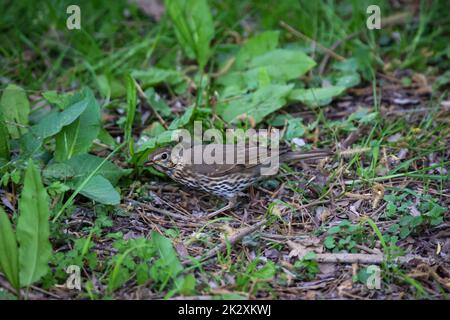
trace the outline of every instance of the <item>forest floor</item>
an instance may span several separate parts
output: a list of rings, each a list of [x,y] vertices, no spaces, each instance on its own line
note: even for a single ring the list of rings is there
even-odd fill
[[[275,8],[252,1],[210,1],[208,6],[190,6],[188,19],[177,11],[183,1],[173,1],[170,11],[157,1],[138,1],[138,7],[121,0],[102,8],[88,1],[81,1],[83,32],[65,29],[65,1],[45,5],[31,4],[25,8],[0,5],[3,15],[0,21],[2,47],[0,85],[4,97],[11,83],[23,88],[31,107],[26,127],[36,125],[52,110],[67,111],[74,96],[66,94],[90,87],[99,106],[99,127],[92,138],[67,134],[74,142],[70,152],[59,148],[59,131],[48,137],[31,155],[20,140],[12,135],[4,162],[0,148],[0,204],[15,224],[27,161],[31,157],[39,166],[50,201],[50,241],[53,252],[47,273],[22,294],[30,299],[180,299],[448,299],[450,288],[450,149],[449,50],[444,1],[427,4],[413,1],[406,7],[399,7],[396,1],[378,1],[387,19],[381,30],[367,30],[364,2],[315,4],[285,1]],[[283,164],[279,173],[252,186],[234,208],[212,218],[207,215],[225,205],[227,201],[177,184],[154,169],[142,168],[142,161],[156,148],[167,143],[167,134],[177,128],[191,129],[196,119],[208,128],[280,128],[283,145],[297,150],[330,149],[336,154],[321,161]],[[67,266],[81,267],[81,289],[67,288]],[[16,292],[0,273],[0,298],[13,299]],[[93,126],[88,115],[79,122],[88,137]],[[94,176],[105,180],[89,189],[80,186]],[[108,156],[107,169],[93,169]]]

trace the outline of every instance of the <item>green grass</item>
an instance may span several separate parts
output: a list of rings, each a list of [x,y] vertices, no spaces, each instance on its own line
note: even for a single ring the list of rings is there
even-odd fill
[[[22,86],[32,107],[29,127],[44,119],[52,105],[54,111],[68,103],[71,97],[61,94],[91,88],[101,108],[103,129],[88,152],[99,157],[99,164],[76,180],[66,162],[60,163],[53,158],[57,143],[52,136],[46,137],[38,151],[25,155],[22,139],[9,139],[10,159],[0,159],[1,190],[13,208],[5,208],[14,225],[17,219],[17,196],[20,192],[28,158],[32,157],[42,168],[44,182],[50,195],[51,243],[55,252],[50,261],[52,271],[35,284],[49,291],[66,279],[66,264],[81,264],[85,287],[74,298],[118,298],[141,287],[150,288],[153,298],[167,298],[178,295],[204,295],[222,298],[291,298],[286,289],[315,279],[320,270],[312,255],[300,259],[292,258],[284,264],[279,256],[270,256],[266,249],[289,255],[287,240],[298,235],[317,236],[327,252],[360,252],[358,245],[381,250],[392,259],[382,265],[384,287],[403,288],[409,298],[442,298],[449,289],[434,281],[440,292],[419,278],[410,277],[415,267],[395,264],[394,257],[409,253],[406,238],[414,241],[437,233],[435,226],[448,224],[448,148],[449,122],[441,104],[448,99],[448,80],[445,76],[450,53],[446,33],[445,1],[421,2],[415,13],[411,6],[392,8],[388,1],[379,1],[383,19],[409,11],[410,17],[371,32],[365,27],[366,7],[374,1],[283,1],[276,6],[262,1],[208,1],[209,9],[200,6],[174,20],[180,8],[176,6],[157,22],[126,1],[78,1],[82,14],[82,29],[71,31],[65,28],[67,1],[2,1],[0,5],[0,94],[11,84]],[[194,120],[200,120],[207,128],[248,128],[255,124],[249,117],[232,124],[223,110],[237,100],[243,112],[269,101],[265,108],[274,111],[264,117],[255,112],[256,127],[267,128],[269,124],[281,129],[288,122],[283,143],[294,147],[293,138],[303,138],[306,148],[330,148],[342,153],[323,165],[322,171],[305,171],[296,164],[284,166],[279,175],[252,190],[258,204],[246,205],[247,197],[230,215],[209,221],[187,215],[183,221],[162,213],[145,216],[142,209],[128,203],[128,199],[149,202],[160,209],[183,215],[186,210],[214,209],[221,201],[203,201],[201,193],[163,192],[159,201],[150,188],[167,184],[167,180],[140,165],[149,152],[168,142],[168,129],[185,128],[192,131]],[[325,82],[339,87],[345,80],[348,85],[341,97],[315,96],[312,101],[290,99],[282,93],[288,85],[300,89],[321,88]],[[101,182],[121,196],[121,205],[106,204],[87,194],[85,188],[101,175]],[[329,57],[324,69],[320,67],[327,53],[283,28],[280,20],[344,58],[343,62]],[[255,223],[265,216],[269,221],[265,228],[247,236],[236,245],[227,240],[234,231]],[[276,46],[269,40],[260,40],[239,63],[239,52],[253,36],[271,30],[279,32]],[[427,79],[429,86],[438,79],[442,83],[428,95],[417,95],[417,77]],[[387,113],[397,92],[419,100],[418,104],[394,106],[393,114]],[[318,64],[300,75],[294,74],[296,64],[307,63],[299,55],[301,50]],[[261,55],[272,52],[271,61],[254,74],[247,68]],[[128,170],[115,179],[102,171],[110,161]],[[352,144],[348,156],[340,148],[341,142],[358,130],[363,132]],[[202,257],[224,241],[228,242],[225,250],[212,259],[200,262]],[[366,196],[357,209],[358,219],[348,213],[356,201],[347,194]],[[288,57],[294,66],[280,76],[271,66],[281,67]],[[384,191],[376,208],[372,208],[374,188],[381,186]],[[330,209],[330,215],[322,220],[315,218],[318,205]],[[135,81],[141,86],[150,107],[142,103],[137,96]],[[163,261],[169,256],[180,270],[166,270]],[[50,89],[59,92],[54,101],[44,98]],[[421,219],[411,217],[412,206],[419,210]],[[351,103],[346,108],[339,105],[349,95]],[[47,168],[56,163],[65,167],[54,168],[50,176]],[[273,199],[271,193],[282,186],[284,190]],[[375,298],[385,298],[390,290],[383,290]],[[138,239],[122,239],[135,233],[139,230]],[[282,238],[264,238],[263,233],[277,235]],[[403,159],[396,159],[403,148],[407,150]],[[360,94],[352,90],[365,88],[368,93]],[[344,270],[338,270],[343,277],[352,277]],[[427,108],[425,112],[410,112],[417,108]],[[242,215],[245,208],[250,214],[245,220]],[[287,51],[298,53],[293,57],[286,55]],[[243,78],[229,78],[233,72]],[[70,153],[67,159],[78,156]]]

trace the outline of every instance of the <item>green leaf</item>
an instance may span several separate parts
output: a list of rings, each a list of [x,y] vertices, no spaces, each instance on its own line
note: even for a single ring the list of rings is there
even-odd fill
[[[19,270],[18,249],[15,235],[10,221],[7,215],[4,210],[0,206],[0,270],[6,277],[12,286],[17,289],[20,287],[19,278]]]
[[[97,175],[90,179],[87,183],[81,190],[80,193],[85,196],[93,200],[103,204],[112,205],[118,205],[120,202],[120,196],[118,192],[114,188],[109,181],[100,175]]]
[[[151,106],[159,113],[164,117],[168,117],[172,114],[172,110],[171,109],[161,97],[157,94],[153,88],[148,88],[145,92],[146,99]]]
[[[0,115],[0,158],[7,160],[9,159],[10,155],[9,138],[8,131],[1,114]]]
[[[49,213],[47,193],[42,183],[39,171],[30,160],[25,174],[24,185],[19,203],[19,210],[20,212],[17,225],[17,238],[19,246],[20,284],[23,287],[28,286],[37,281],[49,271],[48,263],[51,256],[52,248],[49,239]]]
[[[88,103],[85,109],[76,120],[69,125],[63,127],[61,131],[56,136],[55,158],[59,161],[63,161],[69,159],[75,155],[88,152],[92,144],[93,140],[97,137],[100,130],[100,108],[91,90],[86,89],[85,94]]]
[[[151,236],[152,241],[156,249],[167,268],[167,271],[172,278],[175,278],[178,273],[183,270],[183,268],[177,256],[177,254],[172,245],[171,241],[167,238],[159,234],[158,232],[152,231]]]
[[[70,96],[69,94],[58,94],[57,90],[52,90],[50,91],[46,91],[42,93],[42,96],[51,104],[56,106],[61,109],[65,108],[67,103]]]
[[[303,75],[317,64],[313,60],[300,50],[282,49],[275,49],[253,59],[249,64],[249,68],[252,69],[263,67],[267,68],[269,76],[273,79],[285,81],[297,78]]]
[[[136,70],[132,71],[131,76],[141,82],[141,85],[143,89],[162,83],[166,83],[170,85],[175,85],[180,83],[184,81],[184,78],[182,73],[178,71],[169,69],[163,69],[155,67],[151,67],[150,69],[144,70]]]
[[[241,116],[246,115],[246,117],[251,117],[257,123],[261,122],[264,118],[264,117],[281,108],[286,104],[286,98],[289,94],[293,86],[294,85],[282,85],[272,84],[259,89],[253,93],[247,94],[235,99],[231,99],[230,101],[218,104],[217,109],[217,113],[228,123],[234,122]]]
[[[294,89],[289,96],[289,99],[295,101],[299,101],[307,105],[314,106],[321,106],[329,104],[332,100],[332,98],[340,94],[345,91],[346,87],[340,86],[331,86],[333,87],[322,88],[300,89]]]
[[[324,246],[328,249],[332,249],[336,246],[334,238],[330,236],[325,237]]]
[[[177,129],[182,127],[189,123],[196,109],[195,106],[191,106],[186,109],[182,116],[173,120],[168,129],[171,130]]]
[[[256,35],[247,40],[247,41],[241,48],[236,56],[235,62],[232,68],[236,70],[241,70],[246,68],[252,59],[267,52],[274,50],[278,45],[279,35],[279,31],[267,31]]]
[[[195,290],[196,280],[194,276],[195,275],[189,274],[184,277],[180,278],[177,278],[175,283],[178,287],[178,291],[183,295],[191,295],[195,293]]]
[[[284,49],[276,49],[254,58],[246,65],[244,70],[238,71],[233,71],[218,79],[217,82],[225,88],[222,96],[228,97],[240,90],[257,88],[261,78],[261,74],[264,74],[265,78],[270,80],[275,83],[279,83],[283,84],[288,81],[299,78],[316,65],[316,63],[304,53],[300,50]]]
[[[3,120],[8,122],[6,125],[8,131],[10,135],[13,139],[17,139],[28,131],[26,127],[28,124],[28,116],[30,112],[30,106],[25,91],[20,87],[13,84],[9,84],[4,91],[0,101],[0,112],[3,116]]]
[[[270,279],[274,277],[276,272],[275,267],[273,262],[269,260],[261,269],[254,271],[251,275],[252,278],[255,279]]]
[[[134,143],[132,134],[132,130],[134,122],[136,110],[137,102],[136,89],[135,85],[134,80],[131,76],[127,76],[126,86],[127,90],[127,109],[125,127],[125,140],[128,144],[130,156],[134,155]]]
[[[201,70],[203,69],[207,62],[211,53],[210,47],[210,43],[214,35],[214,28],[212,16],[208,4],[206,0],[165,0],[166,8],[173,23],[175,28],[175,33],[179,42],[189,58],[196,58]]]
[[[61,131],[63,127],[67,126],[74,122],[85,110],[89,105],[96,102],[91,101],[93,97],[89,90],[84,90],[80,93],[66,96],[65,101],[61,106],[65,108],[62,112],[52,111],[44,117],[35,125],[31,127],[29,132],[22,136],[21,141],[22,151],[26,154],[32,154],[40,148],[44,140],[45,139],[55,135]]]
[[[285,135],[285,139],[290,141],[294,138],[303,136],[305,132],[305,127],[301,118],[294,118],[288,120],[288,124]]]
[[[36,138],[43,139],[55,135],[65,126],[69,125],[77,119],[85,110],[90,104],[95,103],[93,95],[89,89],[85,89],[80,93],[68,96],[66,102],[60,106],[64,106],[64,110],[61,112],[52,112],[41,119],[39,123],[30,128]]]
[[[98,135],[98,139],[103,143],[113,147],[117,145],[116,141],[106,129],[101,127]]]
[[[54,163],[47,166],[44,171],[44,177],[58,177],[58,179],[84,179],[100,165],[105,159],[89,154],[81,154],[73,157],[62,164],[60,163]],[[106,161],[96,174],[102,176],[110,181],[114,186],[121,177],[129,173],[129,170],[125,170],[117,166],[111,162]]]
[[[143,137],[141,137],[137,151],[137,153],[141,153],[141,155],[137,158],[139,159],[133,159],[133,161],[137,161],[141,164],[140,160],[141,161],[144,155],[144,157],[149,154],[142,154],[149,150],[154,149],[160,145],[164,145],[173,141],[173,136],[176,131],[177,130],[168,130],[161,133],[156,136],[151,138],[143,139]],[[135,163],[137,162],[132,162]]]

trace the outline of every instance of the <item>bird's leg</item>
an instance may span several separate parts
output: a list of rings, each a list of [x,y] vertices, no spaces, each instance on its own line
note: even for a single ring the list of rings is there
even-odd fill
[[[218,214],[231,209],[236,206],[237,202],[237,196],[230,198],[228,204],[222,208],[215,211],[207,215],[207,218],[210,218],[215,216],[218,215]]]

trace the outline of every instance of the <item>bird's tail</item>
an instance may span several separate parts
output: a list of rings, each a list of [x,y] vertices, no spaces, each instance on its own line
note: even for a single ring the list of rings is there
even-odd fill
[[[302,160],[314,160],[321,159],[323,158],[332,156],[334,153],[330,150],[314,150],[310,151],[289,151],[285,153],[280,155],[280,158],[281,162],[297,161]]]

